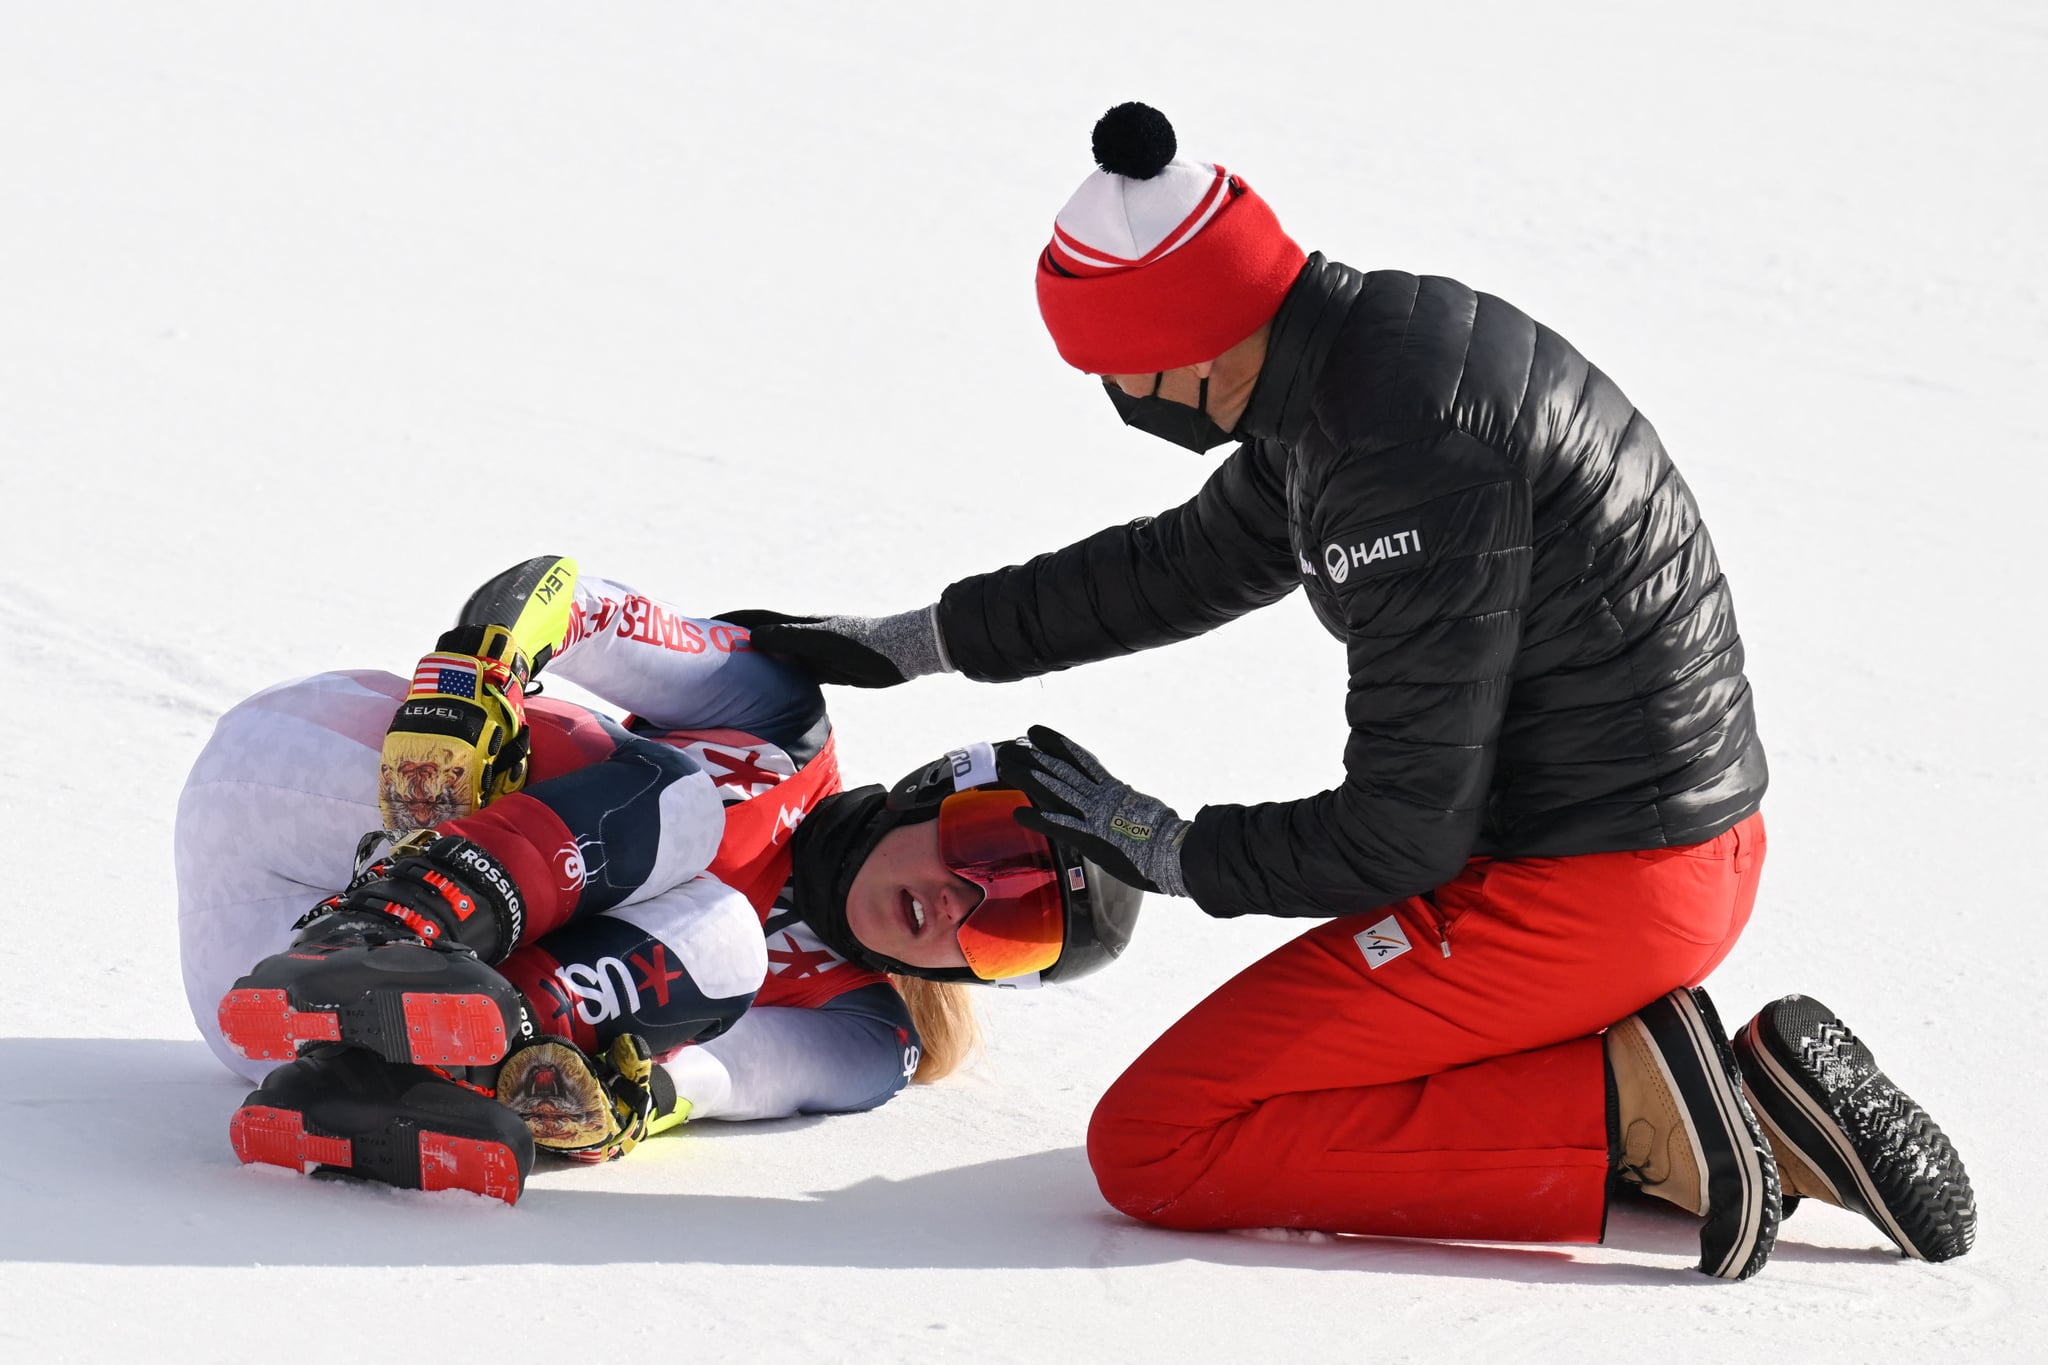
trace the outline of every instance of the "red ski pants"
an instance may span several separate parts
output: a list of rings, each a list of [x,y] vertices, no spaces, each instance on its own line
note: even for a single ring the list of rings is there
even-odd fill
[[[1723,959],[1749,918],[1766,847],[1760,815],[1713,839],[1685,848],[1539,859],[1477,860],[1433,894],[1321,924],[1252,965],[1195,1007],[1139,1057],[1101,1100],[1089,1125],[1088,1156],[1106,1199],[1129,1216],[1174,1228],[1294,1227],[1353,1233],[1478,1240],[1593,1242],[1601,1237],[1609,1164],[1601,1030],[1672,989],[1699,982]]]

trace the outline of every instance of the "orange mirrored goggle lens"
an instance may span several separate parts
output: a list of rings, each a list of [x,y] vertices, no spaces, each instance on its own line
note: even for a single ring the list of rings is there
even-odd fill
[[[1019,791],[978,789],[949,795],[941,805],[938,819],[940,856],[952,871],[983,888],[984,900],[958,925],[957,940],[970,969],[983,981],[996,981],[1041,972],[1058,960],[1064,940],[1064,918],[1057,867],[1049,841],[1015,823],[1012,812],[1029,803]]]

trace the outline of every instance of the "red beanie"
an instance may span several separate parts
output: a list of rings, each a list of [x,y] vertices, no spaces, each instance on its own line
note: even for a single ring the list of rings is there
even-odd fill
[[[1038,259],[1037,294],[1040,311],[1061,355],[1070,365],[1091,374],[1138,374],[1175,369],[1214,359],[1274,317],[1306,259],[1262,198],[1223,167],[1174,159],[1174,135],[1163,116],[1143,105],[1125,104],[1110,111],[1096,127],[1095,152],[1103,169],[1089,176],[1057,216],[1051,242]]]

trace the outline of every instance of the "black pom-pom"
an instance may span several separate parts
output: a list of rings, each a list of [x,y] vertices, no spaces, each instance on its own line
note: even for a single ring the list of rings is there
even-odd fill
[[[1092,150],[1095,161],[1104,171],[1134,179],[1149,179],[1160,173],[1176,156],[1177,142],[1171,124],[1158,110],[1139,102],[1126,102],[1111,109],[1100,118],[1093,129]]]

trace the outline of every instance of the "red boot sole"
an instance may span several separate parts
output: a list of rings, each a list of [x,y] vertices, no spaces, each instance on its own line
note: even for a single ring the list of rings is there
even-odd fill
[[[296,1057],[299,1042],[338,1041],[341,1036],[340,1022],[333,1012],[295,1011],[283,989],[243,989],[229,991],[218,1007],[217,1016],[225,1042],[242,1057],[260,1060],[290,1060]]]
[[[502,1060],[509,1048],[503,1016],[494,1001],[482,995],[408,993],[404,996],[402,1005],[412,1062],[442,1066],[486,1065]]]
[[[486,995],[433,992],[376,993],[348,1010],[356,1031],[369,1030],[365,1036],[351,1036],[344,1026],[342,1009],[294,1009],[284,988],[230,990],[216,1011],[223,1038],[236,1053],[249,1059],[289,1061],[297,1056],[300,1044],[322,1041],[341,1041],[369,1047],[390,1061],[446,1066],[485,1066],[502,1059],[509,1047],[503,1015],[495,1002]]]
[[[272,1107],[251,1106],[238,1110],[231,1120],[230,1137],[237,1156],[245,1164],[271,1164],[304,1173],[309,1165],[331,1165],[348,1169],[353,1157],[352,1143],[348,1139],[307,1133],[301,1113]]]
[[[434,1133],[419,1134],[419,1163],[422,1190],[463,1189],[515,1205],[523,1189],[516,1156],[501,1143]]]

